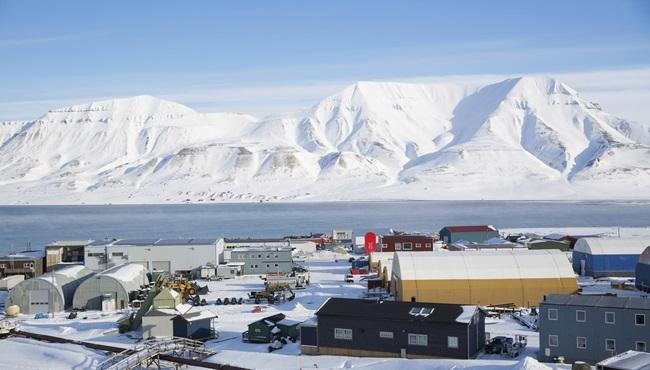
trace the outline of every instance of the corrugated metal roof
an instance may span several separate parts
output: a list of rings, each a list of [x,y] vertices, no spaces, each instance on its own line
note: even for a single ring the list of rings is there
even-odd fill
[[[140,246],[153,245],[161,239],[156,238],[158,239],[122,239],[117,241],[112,244],[115,245],[119,245],[123,246],[127,245]]]
[[[288,241],[284,239],[278,238],[259,238],[255,239],[249,238],[227,238],[223,240],[227,243],[261,243],[268,242],[266,243],[277,242],[284,242],[288,243]]]
[[[646,247],[650,246],[650,238],[582,238],[577,241],[574,248],[574,251],[595,255],[617,255],[621,254],[628,255],[639,255],[644,251]]]
[[[564,253],[558,250],[493,250],[488,253],[481,251],[435,251],[431,253],[411,252],[396,252],[392,267],[392,273],[404,280],[433,280],[448,279],[452,280],[481,279],[562,278],[571,278],[576,276],[569,261]]]
[[[576,306],[606,307],[615,308],[645,309],[650,311],[650,299],[637,297],[596,296],[590,295],[589,296],[577,295],[558,295],[554,294],[546,297],[544,303],[561,305]]]
[[[605,366],[611,369],[638,370],[650,370],[650,353],[629,350],[627,351],[599,362],[597,366]]]
[[[494,226],[490,225],[470,225],[466,226],[446,226],[442,229],[445,229],[450,232],[486,232],[497,231],[497,230]]]

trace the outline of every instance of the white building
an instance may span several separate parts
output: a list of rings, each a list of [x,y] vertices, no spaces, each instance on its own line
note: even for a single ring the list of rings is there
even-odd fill
[[[224,239],[125,239],[121,240],[97,241],[85,247],[85,266],[94,271],[104,270],[123,263],[132,262],[142,264],[149,272],[156,271],[166,271],[172,273],[187,273],[196,268],[208,264],[217,265],[223,261]]]
[[[286,239],[274,238],[226,238],[224,241],[224,257],[222,262],[226,262],[230,261],[230,252],[235,249],[246,248],[284,248],[290,246],[290,242]]]

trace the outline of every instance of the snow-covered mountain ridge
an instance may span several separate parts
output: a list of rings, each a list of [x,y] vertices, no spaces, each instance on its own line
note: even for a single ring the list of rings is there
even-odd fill
[[[147,96],[104,101],[52,110],[33,122],[0,122],[0,204],[27,203],[50,204],[77,203],[138,203],[283,200],[478,199],[604,199],[647,198],[650,193],[650,128],[603,112],[598,104],[582,99],[577,92],[559,81],[545,77],[521,77],[477,88],[454,85],[359,82],[325,99],[308,110],[262,118],[236,113],[201,114],[183,105]]]

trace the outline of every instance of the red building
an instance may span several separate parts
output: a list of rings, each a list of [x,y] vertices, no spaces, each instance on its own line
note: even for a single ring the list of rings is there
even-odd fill
[[[398,235],[385,235],[381,236],[381,248],[376,248],[382,252],[409,251],[415,252],[422,251],[433,251],[433,244],[437,239],[436,237],[428,235],[412,234],[400,234]]]

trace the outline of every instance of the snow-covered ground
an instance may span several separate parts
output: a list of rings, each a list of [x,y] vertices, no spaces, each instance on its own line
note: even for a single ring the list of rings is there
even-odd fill
[[[598,104],[586,100],[565,84],[550,77],[526,76],[493,83],[480,88],[447,84],[418,84],[379,82],[357,82],[304,111],[261,118],[235,113],[200,113],[180,104],[147,96],[108,100],[52,110],[31,122],[0,122],[0,202],[4,204],[51,204],[160,203],[277,200],[289,201],[429,199],[647,199],[650,189],[650,127],[603,112]]]
[[[198,309],[211,311],[219,316],[213,323],[219,332],[219,338],[206,343],[206,347],[218,353],[207,361],[258,369],[339,368],[416,369],[547,369],[535,360],[538,344],[538,335],[510,318],[499,320],[490,320],[485,329],[493,335],[526,335],[529,345],[521,358],[507,361],[496,355],[483,355],[478,360],[416,360],[361,358],[338,356],[300,356],[299,342],[290,343],[271,354],[267,353],[268,345],[243,343],[240,336],[247,328],[247,324],[266,316],[282,312],[290,319],[302,321],[310,317],[328,297],[359,297],[365,290],[365,282],[346,283],[343,279],[349,268],[348,256],[322,250],[303,262],[310,269],[311,287],[296,291],[296,299],[272,306],[262,304],[263,312],[253,313],[254,304],[219,306],[213,305],[217,298],[245,297],[249,291],[263,289],[263,281],[258,277],[246,277],[238,279],[198,283],[209,285],[210,291],[205,297],[209,304]],[[126,348],[137,341],[134,337],[142,333],[137,331],[129,336],[118,334],[115,322],[121,315],[87,311],[79,314],[78,319],[68,320],[65,313],[57,314],[55,318],[37,319],[24,315],[20,316],[21,330]],[[102,355],[79,346],[71,345],[49,344],[23,339],[0,340],[0,367],[9,369],[18,368],[40,369],[51,368],[82,368],[94,361],[101,361]],[[563,368],[557,365],[547,365],[553,368]]]

